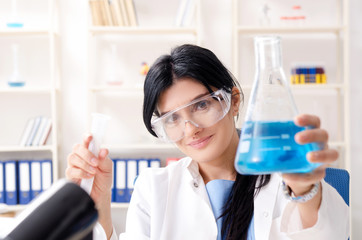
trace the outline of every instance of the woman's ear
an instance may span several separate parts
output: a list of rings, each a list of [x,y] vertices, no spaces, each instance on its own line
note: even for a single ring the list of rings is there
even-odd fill
[[[237,116],[239,112],[239,109],[241,101],[241,96],[240,91],[237,87],[233,87],[232,89],[231,98],[231,107],[233,114],[233,116]]]

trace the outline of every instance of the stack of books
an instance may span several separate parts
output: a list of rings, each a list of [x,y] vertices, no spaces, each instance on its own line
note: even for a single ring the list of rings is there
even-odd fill
[[[41,116],[40,116],[33,118],[29,119],[27,124],[26,125],[21,138],[20,142],[20,146],[41,146],[46,144],[49,138],[49,136],[51,132],[52,126],[52,122],[50,118],[48,118]]]
[[[291,73],[291,83],[294,84],[326,84],[327,82],[327,76],[326,76],[324,68],[320,66],[300,66],[292,68]]]
[[[89,3],[91,12],[92,22],[93,26],[137,26],[138,24],[135,7],[133,0],[89,0]]]

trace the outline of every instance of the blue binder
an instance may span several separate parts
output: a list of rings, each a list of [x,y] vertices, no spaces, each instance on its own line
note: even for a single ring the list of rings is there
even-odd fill
[[[115,165],[116,167],[115,159],[112,159],[113,169],[112,167],[113,171],[113,177],[112,181],[111,194],[112,194],[111,198],[111,202],[115,202],[116,201],[115,199],[116,189],[115,191],[116,187],[115,189],[116,176]]]
[[[26,160],[19,160],[18,164],[18,168],[19,194],[19,204],[27,204],[31,201],[31,197],[30,192],[31,194],[30,181],[30,162]]]
[[[53,180],[52,163],[52,161],[48,159],[41,161],[41,190],[44,191],[51,187]]]
[[[152,168],[159,168],[161,167],[161,163],[160,159],[156,158],[152,159],[149,159],[149,167]]]
[[[145,158],[140,158],[142,159],[138,159],[138,175],[140,175],[143,171],[144,170],[148,168],[149,168],[149,160]]]
[[[9,205],[15,205],[18,203],[17,198],[18,193],[17,182],[17,162],[15,161],[7,161],[4,163],[5,175],[5,192],[6,190],[5,197],[5,203]]]
[[[130,202],[134,188],[134,183],[136,178],[138,174],[138,160],[136,159],[127,159],[127,172],[126,177],[127,175],[126,190],[127,202]]]
[[[42,191],[41,168],[41,161],[37,160],[33,160],[30,162],[31,168],[30,166],[31,172],[31,200],[38,196],[41,192]]]
[[[5,201],[5,187],[4,182],[5,180],[4,176],[5,178],[4,169],[4,163],[2,162],[0,162],[0,203],[4,203]]]
[[[115,159],[115,169],[114,167],[115,173],[115,201],[118,202],[128,202],[127,199],[127,187],[126,183],[127,177],[127,163],[125,159]]]

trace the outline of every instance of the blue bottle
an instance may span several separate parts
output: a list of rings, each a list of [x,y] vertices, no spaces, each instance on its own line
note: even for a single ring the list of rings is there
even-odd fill
[[[292,173],[306,173],[312,171],[321,164],[311,163],[306,159],[307,152],[320,150],[319,144],[315,143],[301,145],[296,143],[294,139],[295,134],[305,129],[294,124],[293,119],[298,114],[297,109],[282,67],[280,38],[272,36],[263,36],[254,38],[256,61],[256,72],[254,82],[249,101],[246,115],[240,138],[235,160],[235,167],[238,172],[242,174],[266,174],[275,172]]]

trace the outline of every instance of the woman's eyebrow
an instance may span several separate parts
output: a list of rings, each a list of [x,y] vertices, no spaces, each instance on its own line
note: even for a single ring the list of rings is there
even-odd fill
[[[193,101],[197,100],[197,99],[205,96],[211,93],[207,92],[205,93],[203,93],[196,96],[192,99],[191,99],[189,103],[183,105],[183,106],[188,104]],[[169,112],[174,111],[172,110],[168,110],[170,111],[162,112],[160,113],[160,117],[161,117]],[[175,108],[178,109],[178,108],[179,107]]]

